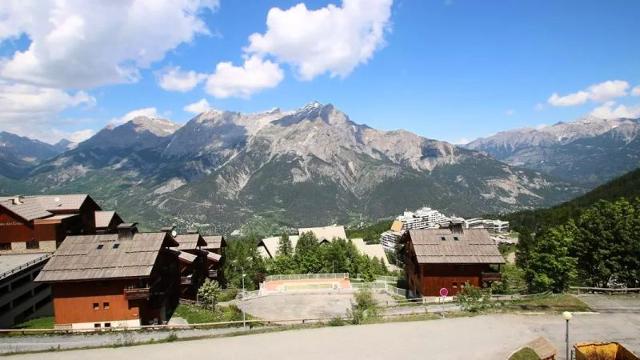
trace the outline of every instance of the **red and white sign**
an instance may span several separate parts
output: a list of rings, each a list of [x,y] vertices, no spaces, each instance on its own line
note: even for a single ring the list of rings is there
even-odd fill
[[[444,297],[448,296],[448,289],[446,288],[441,288],[439,292],[440,296]]]

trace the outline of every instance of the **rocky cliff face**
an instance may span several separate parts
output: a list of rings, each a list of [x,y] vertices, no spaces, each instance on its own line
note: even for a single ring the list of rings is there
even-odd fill
[[[640,119],[601,119],[593,117],[588,117],[569,123],[560,123],[539,129],[520,129],[502,132],[490,137],[476,140],[465,146],[470,149],[484,152],[511,165],[524,167],[540,171],[556,177],[590,186],[595,186],[640,166],[640,141],[637,136],[640,131]]]
[[[186,226],[211,227],[219,231],[235,227],[256,215],[291,225],[315,225],[387,216],[426,204],[461,215],[474,215],[548,205],[571,197],[582,190],[529,170],[512,167],[483,154],[446,143],[421,137],[406,131],[380,131],[351,121],[348,116],[333,106],[311,103],[295,111],[285,112],[276,109],[262,113],[245,114],[214,110],[200,114],[181,127],[167,123],[159,124],[157,120],[141,118],[120,126],[105,129],[75,148],[35,168],[26,180],[32,188],[44,191],[87,191],[137,221],[159,225],[177,222]]]

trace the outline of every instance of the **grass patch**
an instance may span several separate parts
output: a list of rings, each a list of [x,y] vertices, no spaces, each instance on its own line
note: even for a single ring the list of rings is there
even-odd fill
[[[234,305],[224,306],[217,306],[215,310],[204,309],[204,308],[198,306],[185,304],[179,304],[175,311],[174,315],[185,319],[190,324],[196,324],[217,322],[236,321],[242,321],[242,313],[238,307]]]
[[[549,311],[556,312],[569,311],[574,312],[591,311],[588,305],[587,305],[579,299],[574,296],[567,294],[551,294],[543,296],[509,302],[504,304],[503,307],[507,309],[534,311]]]
[[[510,360],[540,360],[540,358],[531,348],[525,347],[513,354],[509,359]]]
[[[19,324],[13,326],[13,328],[18,329],[54,329],[54,317],[41,317],[39,318],[35,318]]]

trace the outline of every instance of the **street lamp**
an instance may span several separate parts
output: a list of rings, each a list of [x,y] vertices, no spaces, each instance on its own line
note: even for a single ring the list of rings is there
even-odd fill
[[[566,323],[565,341],[566,345],[566,360],[570,360],[569,345],[569,322],[572,318],[572,313],[567,311],[566,311],[562,313],[562,317],[565,319]]]
[[[243,304],[245,300],[245,278],[247,274],[245,273],[244,266],[240,264],[241,273],[242,295],[241,300]],[[246,328],[246,314],[244,309],[244,305],[240,307],[242,312],[243,322],[243,328]],[[232,263],[236,269],[237,260],[233,260]],[[246,258],[248,261],[252,261],[253,259],[252,257],[248,257]]]

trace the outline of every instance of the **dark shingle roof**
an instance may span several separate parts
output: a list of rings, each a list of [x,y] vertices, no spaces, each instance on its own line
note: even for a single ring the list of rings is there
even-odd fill
[[[414,249],[418,263],[458,263],[462,264],[473,263],[480,263],[497,264],[505,262],[497,247],[485,229],[467,229],[462,232],[453,232],[448,229],[420,229],[418,230],[410,230],[408,235]]]
[[[84,280],[142,277],[149,276],[156,262],[159,253],[163,247],[177,245],[167,233],[136,233],[132,239],[118,239],[118,234],[68,236],[56,251],[51,259],[39,274],[35,281],[44,282],[73,281]]]
[[[197,249],[198,246],[205,246],[208,244],[204,240],[200,234],[194,233],[196,234],[184,234],[178,235],[174,238],[179,244],[178,250],[188,250]]]

